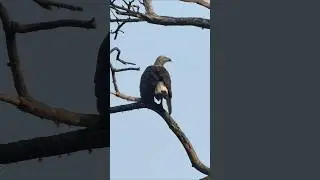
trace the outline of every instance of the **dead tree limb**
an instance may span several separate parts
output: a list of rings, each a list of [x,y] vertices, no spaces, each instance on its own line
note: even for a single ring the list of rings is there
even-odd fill
[[[61,27],[78,27],[82,28],[91,29],[95,28],[94,18],[88,21],[78,20],[62,20],[38,23],[30,24],[20,24],[10,19],[10,17],[5,7],[0,2],[0,16],[5,34],[9,61],[7,64],[11,71],[15,88],[19,97],[14,98],[6,96],[5,94],[0,94],[0,100],[9,103],[17,108],[22,111],[36,116],[42,118],[51,120],[57,123],[64,123],[70,125],[86,127],[90,127],[94,125],[98,120],[98,116],[93,114],[85,114],[72,112],[61,108],[55,108],[40,102],[32,97],[29,93],[24,78],[20,65],[20,59],[17,48],[16,43],[16,33],[25,33],[32,32],[40,30],[46,30]],[[7,101],[10,99],[12,101]]]
[[[123,25],[127,23],[138,22],[147,22],[151,24],[154,24],[168,26],[192,26],[199,27],[205,29],[210,29],[210,21],[209,19],[194,17],[179,17],[161,16],[156,14],[152,6],[152,0],[143,0],[143,2],[137,2],[136,0],[132,0],[128,2],[125,0],[123,0],[124,4],[120,4],[119,1],[110,0],[110,15],[114,17],[109,19],[111,23],[117,23],[118,25],[117,29],[114,31],[117,35]],[[209,4],[205,4],[205,0],[190,0],[187,2],[194,2],[198,4],[202,5],[206,7]],[[146,13],[140,12],[140,3],[144,8]]]
[[[40,137],[32,139],[18,141],[5,144],[0,144],[0,164],[6,164],[18,162],[28,160],[34,159],[61,155],[70,153],[82,150],[87,150],[106,147],[109,143],[109,131],[104,129],[88,128],[83,129],[46,137]]]
[[[111,94],[115,95],[115,96],[128,101],[132,101],[136,102],[139,101],[140,98],[131,96],[126,96],[128,95],[123,94],[120,92],[117,84],[116,75],[117,72],[129,71],[132,70],[138,71],[141,69],[139,68],[132,67],[119,69],[114,68],[110,60],[110,69],[112,77],[112,81],[114,88],[115,93],[110,91]],[[118,53],[116,57],[116,61],[120,62],[125,65],[131,64],[129,65],[136,65],[133,63],[127,62],[121,59],[120,60],[120,56],[121,50],[118,48],[116,47],[110,50],[110,54],[115,51],[119,52]]]
[[[31,114],[37,117],[53,121],[56,123],[62,123],[82,127],[86,127],[85,129],[61,134],[52,136],[37,138],[2,144],[0,144],[0,164],[4,164],[21,161],[58,155],[69,153],[81,150],[108,147],[110,146],[109,135],[110,131],[107,127],[98,122],[107,122],[101,119],[101,114],[88,114],[72,112],[61,108],[52,107],[33,98],[28,91],[27,84],[25,83],[22,69],[20,65],[20,59],[16,43],[16,37],[17,33],[26,33],[63,27],[73,27],[89,29],[95,29],[95,19],[85,20],[81,20],[67,19],[54,21],[25,24],[21,24],[12,20],[11,19],[5,7],[0,2],[0,18],[2,22],[2,27],[5,34],[8,56],[8,62],[7,64],[11,71],[14,87],[17,93],[16,97],[10,96],[4,93],[0,93],[0,101],[7,103],[15,107],[21,111]],[[43,7],[49,10],[51,6],[73,10],[80,10],[81,8],[65,4],[47,0],[33,0]],[[108,57],[97,57],[101,59]]]
[[[186,151],[192,165],[192,167],[205,174],[208,175],[210,170],[206,165],[204,165],[198,157],[196,152],[193,147],[191,143],[174,119],[165,111],[161,105],[153,104],[155,105],[146,105],[140,102],[135,102],[137,103],[134,103],[110,107],[110,114],[134,110],[137,109],[141,109],[146,108],[151,110],[155,112],[161,116],[165,121],[168,126],[180,141]]]
[[[199,5],[207,8],[210,9],[210,0],[179,0],[185,2],[195,3]]]

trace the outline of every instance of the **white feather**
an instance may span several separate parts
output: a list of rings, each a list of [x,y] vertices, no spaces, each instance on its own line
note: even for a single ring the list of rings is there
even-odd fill
[[[155,94],[160,94],[164,92],[168,93],[168,89],[167,88],[162,81],[158,83],[155,89]]]

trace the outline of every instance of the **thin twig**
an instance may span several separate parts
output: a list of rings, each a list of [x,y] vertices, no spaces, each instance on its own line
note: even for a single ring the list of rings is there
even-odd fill
[[[138,97],[129,96],[122,93],[120,91],[118,87],[116,76],[117,71],[118,72],[129,71],[135,70],[133,71],[139,71],[140,69],[141,68],[136,68],[132,67],[119,69],[114,68],[110,60],[110,67],[112,79],[112,81],[114,88],[115,93],[109,93],[114,95],[116,95],[115,96],[128,101],[132,101],[136,102],[140,100],[140,98]],[[125,65],[136,65],[136,64],[122,60],[120,57],[121,51],[119,48],[115,47],[110,50],[110,54],[114,52],[115,51],[117,51],[116,61],[118,61]]]

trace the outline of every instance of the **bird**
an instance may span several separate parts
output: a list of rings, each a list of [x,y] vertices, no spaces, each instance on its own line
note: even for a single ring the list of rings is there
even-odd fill
[[[143,73],[140,80],[140,92],[141,100],[142,102],[147,104],[154,103],[154,98],[161,102],[160,103],[162,106],[162,100],[165,99],[167,103],[168,111],[169,115],[171,115],[172,111],[171,98],[172,100],[171,79],[170,75],[169,73],[164,66],[165,63],[173,61],[170,58],[162,55],[157,57],[153,65],[148,66]]]

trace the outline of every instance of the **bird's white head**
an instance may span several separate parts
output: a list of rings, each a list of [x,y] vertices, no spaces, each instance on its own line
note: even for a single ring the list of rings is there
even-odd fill
[[[155,65],[163,66],[166,62],[171,62],[172,60],[168,57],[161,55],[162,56],[158,56],[154,64]]]

